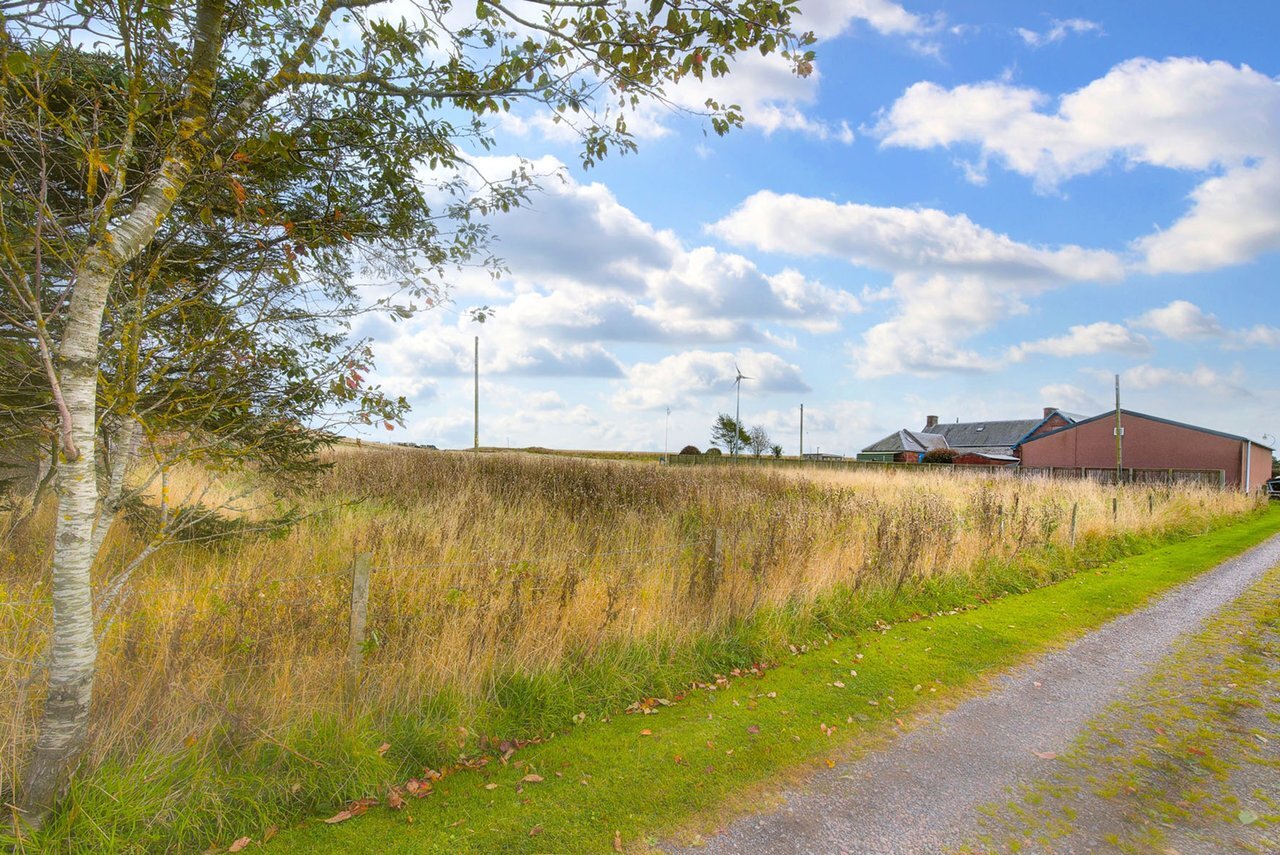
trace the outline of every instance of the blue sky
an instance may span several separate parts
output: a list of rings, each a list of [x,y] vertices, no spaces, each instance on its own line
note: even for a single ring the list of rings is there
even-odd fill
[[[1280,313],[1274,305],[1280,245],[1280,78],[1273,34],[1280,31],[1280,4],[1175,2],[1047,3],[802,0],[806,26],[818,35],[816,75],[791,78],[777,61],[748,57],[725,82],[677,88],[670,97],[693,108],[712,94],[745,107],[747,127],[718,139],[700,117],[655,107],[633,118],[641,151],[583,172],[572,139],[534,111],[510,117],[494,128],[500,147],[475,163],[495,175],[507,174],[517,154],[553,174],[529,208],[491,221],[510,274],[495,282],[482,275],[453,276],[453,304],[397,325],[371,321],[380,382],[414,404],[406,426],[389,437],[460,448],[471,440],[471,336],[481,333],[482,444],[661,450],[670,406],[670,445],[706,447],[715,413],[732,410],[734,361],[752,378],[742,385],[743,420],[764,425],[790,454],[798,449],[799,405],[805,404],[805,449],[851,453],[895,429],[920,426],[928,413],[947,419],[1032,418],[1046,405],[1093,414],[1110,405],[1113,373],[1121,373],[1126,407],[1259,438],[1280,432]],[[466,320],[464,308],[484,303],[498,312],[483,328]]]

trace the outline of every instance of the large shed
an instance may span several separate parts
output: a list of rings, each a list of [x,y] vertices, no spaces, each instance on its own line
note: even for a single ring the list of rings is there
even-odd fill
[[[1222,470],[1225,485],[1250,490],[1259,489],[1270,476],[1272,449],[1245,437],[1123,409],[1120,413],[1122,468],[1139,469]],[[1114,468],[1116,464],[1116,412],[1110,411],[1022,441],[1018,448],[1023,467],[1045,467]]]

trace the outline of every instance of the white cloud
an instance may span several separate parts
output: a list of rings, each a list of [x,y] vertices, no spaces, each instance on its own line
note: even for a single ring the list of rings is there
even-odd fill
[[[1248,328],[1230,330],[1223,326],[1215,315],[1205,313],[1202,309],[1186,300],[1175,300],[1166,306],[1149,310],[1132,321],[1133,325],[1154,330],[1168,338],[1182,342],[1206,339],[1220,339],[1224,348],[1237,350],[1253,346],[1280,347],[1280,327],[1259,324]]]
[[[655,363],[637,363],[629,369],[625,386],[613,398],[614,406],[628,410],[655,409],[676,405],[707,408],[707,399],[729,400],[734,393],[735,365],[751,379],[744,380],[742,386],[744,400],[760,394],[805,392],[811,390],[803,379],[800,368],[771,353],[744,349],[736,353],[693,350],[666,357]]]
[[[1049,405],[1070,412],[1087,415],[1093,414],[1102,410],[1103,406],[1098,400],[1085,390],[1072,384],[1048,384],[1039,390],[1041,399]]]
[[[1042,32],[1019,27],[1016,32],[1028,46],[1035,48],[1063,41],[1068,35],[1091,33],[1102,33],[1102,26],[1096,22],[1080,18],[1072,18],[1063,20],[1057,19],[1052,20],[1048,29]]]
[[[882,36],[907,36],[922,37],[933,33],[940,26],[940,19],[925,17],[908,11],[901,5],[890,0],[802,0],[799,27],[811,29],[819,39],[835,38],[847,32],[858,23],[864,23]]]
[[[970,273],[1007,281],[1117,280],[1123,277],[1123,267],[1114,254],[1071,246],[1050,249],[1021,243],[973,223],[967,216],[926,208],[881,207],[851,203],[841,204],[818,198],[762,191],[747,198],[734,211],[711,227],[713,233],[732,242],[771,252],[839,257],[856,264],[891,271]]]
[[[1227,342],[1227,347],[1237,348],[1243,346],[1260,346],[1274,348],[1280,348],[1280,327],[1264,325],[1257,325],[1230,334],[1231,338]]]
[[[710,230],[726,240],[762,250],[808,256],[823,255],[846,259],[852,264],[886,270],[894,275],[892,294],[898,301],[898,315],[865,331],[862,344],[852,349],[860,377],[878,377],[901,373],[926,375],[949,371],[988,371],[998,363],[963,346],[964,341],[990,328],[999,318],[1025,311],[1024,297],[1069,281],[1110,281],[1123,277],[1123,266],[1113,254],[1071,246],[1048,248],[1024,244],[973,223],[968,217],[935,210],[841,204],[822,199],[762,191],[751,196]]]
[[[1137,391],[1168,390],[1173,387],[1188,387],[1228,396],[1247,396],[1251,394],[1245,387],[1243,372],[1238,366],[1228,375],[1202,364],[1188,371],[1180,371],[1169,368],[1143,364],[1121,372],[1121,387]]]
[[[1197,306],[1185,300],[1175,300],[1166,306],[1149,310],[1134,320],[1134,325],[1154,330],[1168,338],[1183,341],[1220,336],[1224,333],[1224,329],[1215,316],[1206,313]]]
[[[1095,354],[1107,351],[1134,354],[1148,353],[1151,349],[1150,341],[1122,325],[1110,322],[1098,322],[1086,325],[1075,325],[1069,328],[1068,334],[1020,344],[1009,349],[1009,358],[1019,362],[1034,354],[1042,354],[1059,357],[1069,357]]]
[[[1117,161],[1127,166],[1147,165],[1208,175],[1192,194],[1190,210],[1169,228],[1135,241],[1149,272],[1189,272],[1245,262],[1280,245],[1280,82],[1251,68],[1189,57],[1162,60],[1134,59],[1115,66],[1105,76],[1055,100],[1043,92],[1004,81],[962,85],[949,90],[928,81],[914,84],[882,115],[874,130],[883,145],[920,148],[976,145],[979,159],[965,168],[980,177],[992,159],[1034,180],[1038,189],[1050,191],[1071,177],[1097,171]]]

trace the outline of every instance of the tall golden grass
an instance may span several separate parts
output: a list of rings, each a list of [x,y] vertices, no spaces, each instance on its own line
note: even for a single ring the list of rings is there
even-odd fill
[[[175,750],[229,728],[247,739],[264,739],[310,717],[343,709],[343,667],[348,625],[349,565],[357,552],[373,553],[368,643],[357,704],[377,715],[415,715],[444,694],[465,703],[500,691],[505,674],[536,674],[569,666],[589,668],[592,658],[618,645],[646,643],[655,655],[753,616],[799,609],[837,588],[884,590],[976,576],[1023,553],[1066,552],[1073,505],[1079,541],[1201,527],[1253,509],[1256,500],[1234,493],[1196,488],[1126,488],[947,472],[736,471],[727,467],[672,468],[520,455],[348,449],[335,452],[332,467],[297,500],[310,516],[281,538],[243,537],[167,547],[138,572],[104,632],[88,762]],[[42,689],[33,662],[42,658],[50,627],[47,554],[53,511],[46,507],[0,551],[0,747],[0,789],[9,792],[32,735]],[[139,546],[138,535],[122,524],[115,531],[97,571],[102,586]],[[190,471],[169,483],[176,495],[207,476]]]

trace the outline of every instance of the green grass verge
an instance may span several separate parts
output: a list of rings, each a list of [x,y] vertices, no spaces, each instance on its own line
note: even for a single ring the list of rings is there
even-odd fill
[[[882,632],[866,632],[826,643],[755,678],[736,679],[714,691],[697,691],[653,715],[618,716],[607,722],[592,717],[566,735],[518,753],[507,767],[494,762],[480,770],[455,773],[436,783],[435,792],[397,812],[380,807],[342,824],[327,825],[315,820],[278,835],[268,847],[278,852],[609,852],[618,833],[628,849],[642,849],[681,826],[693,829],[717,816],[749,809],[759,786],[806,764],[847,757],[860,744],[892,731],[905,715],[944,704],[979,685],[984,677],[1134,609],[1153,596],[1264,540],[1280,528],[1280,509],[1275,508],[1247,521],[1079,574],[1061,582],[955,614],[903,623]],[[530,774],[542,777],[540,782],[521,783]]]
[[[727,805],[730,811],[751,808],[743,793],[815,758],[835,757],[888,728],[922,699],[954,699],[985,674],[1081,632],[1280,530],[1280,506],[1240,520],[1223,519],[1212,531],[1186,528],[1144,538],[1128,534],[1084,539],[1073,551],[1051,546],[991,558],[968,577],[909,584],[900,591],[846,588],[780,609],[765,610],[692,644],[646,639],[573,657],[569,665],[546,673],[497,673],[485,698],[433,697],[416,715],[390,719],[370,713],[352,721],[320,716],[266,742],[253,730],[233,725],[204,736],[184,754],[111,760],[77,779],[44,832],[23,844],[23,851],[94,852],[201,851],[246,836],[261,840],[268,828],[334,810],[353,798],[385,794],[388,785],[486,752],[481,734],[519,740],[558,734],[552,741],[516,753],[511,765],[447,776],[431,796],[394,815],[380,808],[345,824],[290,830],[273,846],[301,851],[601,851],[611,848],[615,829],[632,848],[700,812]],[[617,716],[631,701],[650,696],[673,698],[695,681],[758,662],[781,662],[763,680],[745,679],[714,692],[698,692],[653,716]],[[545,779],[516,794],[513,783],[531,771]],[[944,619],[909,622],[913,615],[970,609]],[[902,624],[886,635],[867,630],[879,621]],[[792,658],[790,645],[818,651]],[[1135,554],[1096,575],[1087,571]],[[836,727],[835,735],[823,736],[818,724]],[[15,842],[0,828],[0,846]]]

